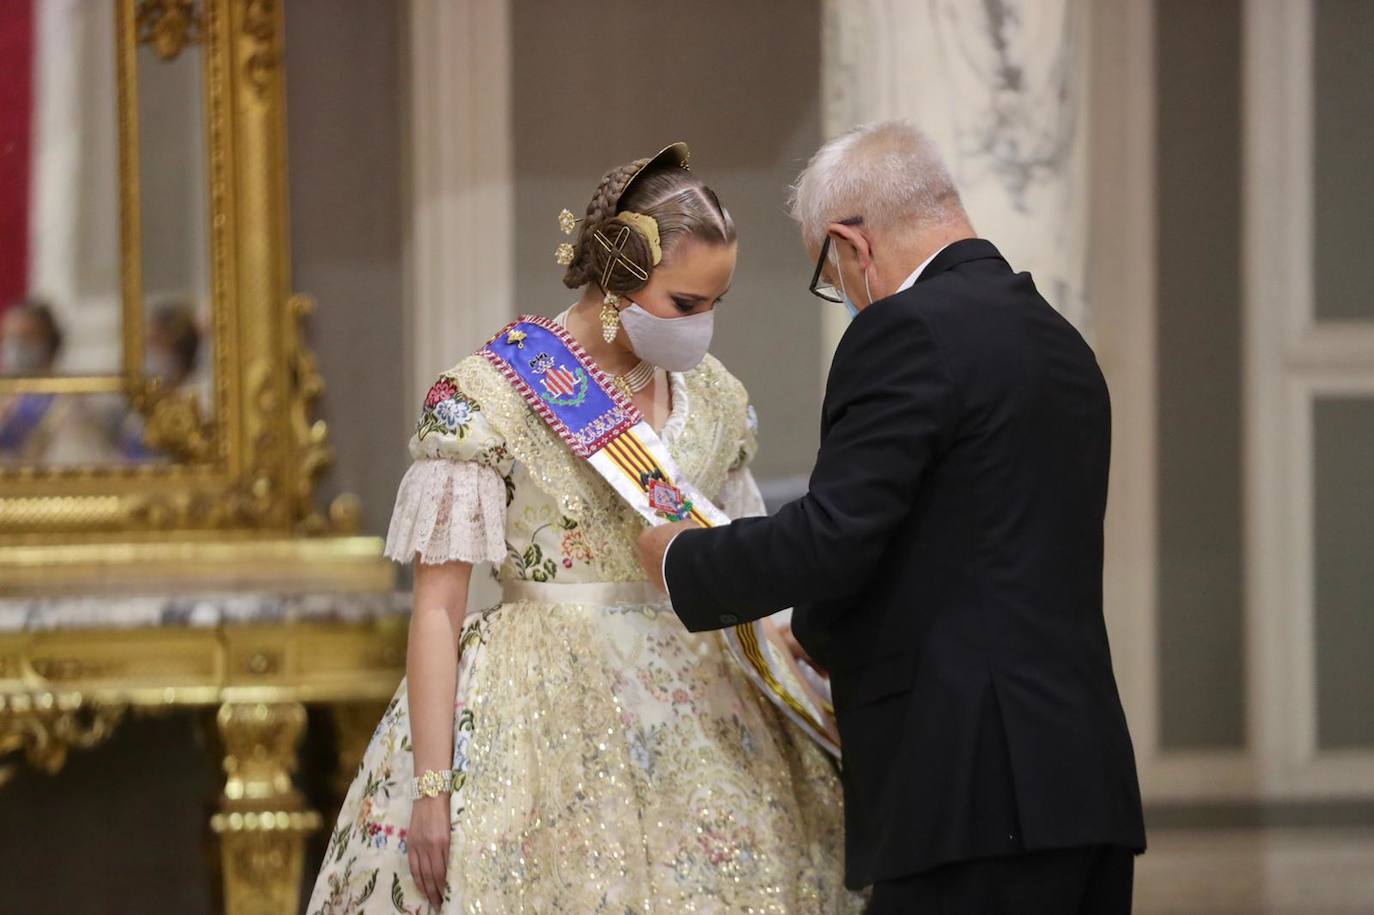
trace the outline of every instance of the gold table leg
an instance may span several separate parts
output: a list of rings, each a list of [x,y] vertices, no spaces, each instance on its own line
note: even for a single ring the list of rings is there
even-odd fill
[[[340,801],[345,796],[357,773],[373,734],[387,707],[387,702],[352,702],[332,704],[329,708],[336,732],[336,767],[333,777],[332,786]]]
[[[218,710],[217,723],[224,748],[223,766],[227,777],[218,812],[212,817],[211,826],[220,839],[226,914],[231,915],[294,915],[299,909],[305,837],[321,827],[321,815],[308,808],[302,795],[292,784],[291,776],[296,767],[296,749],[304,730],[307,712],[301,703],[247,703],[226,703]]]

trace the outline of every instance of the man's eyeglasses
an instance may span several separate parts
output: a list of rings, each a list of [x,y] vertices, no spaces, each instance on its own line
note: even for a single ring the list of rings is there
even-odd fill
[[[843,303],[844,297],[840,290],[832,283],[824,279],[822,275],[826,263],[831,241],[828,233],[823,240],[809,289],[812,294],[827,301],[835,303]],[[840,220],[840,224],[850,226],[861,225],[863,221],[862,217],[858,216]]]

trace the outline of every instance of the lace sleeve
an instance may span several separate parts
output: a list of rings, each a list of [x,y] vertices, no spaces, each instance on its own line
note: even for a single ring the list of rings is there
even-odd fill
[[[408,563],[418,555],[421,563],[434,564],[460,560],[472,563],[502,560],[506,553],[505,540],[506,486],[501,474],[482,464],[441,459],[421,459],[412,464],[400,486],[387,537],[385,554],[395,561]]]
[[[508,482],[514,463],[502,439],[487,422],[479,402],[460,389],[451,372],[440,377],[427,394],[409,450],[414,462],[400,484],[387,538],[385,554],[396,561],[409,563],[418,555],[422,563],[501,561],[506,555],[505,528]]]

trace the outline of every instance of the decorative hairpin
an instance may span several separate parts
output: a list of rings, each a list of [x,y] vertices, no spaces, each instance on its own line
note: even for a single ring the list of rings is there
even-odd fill
[[[600,281],[601,289],[607,289],[612,274],[617,266],[621,266],[641,282],[648,282],[649,273],[624,253],[632,229],[628,226],[622,225],[614,240],[610,239],[598,228],[593,233],[593,239],[601,246],[608,256]]]
[[[558,245],[555,251],[555,260],[561,266],[568,267],[575,258],[575,248],[571,243],[565,242]],[[563,208],[558,215],[558,225],[563,234],[571,235],[579,221],[569,209]]]

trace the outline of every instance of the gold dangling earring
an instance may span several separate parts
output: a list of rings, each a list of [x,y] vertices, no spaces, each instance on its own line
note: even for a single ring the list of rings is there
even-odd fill
[[[608,293],[603,300],[603,306],[600,313],[600,320],[602,327],[602,335],[605,342],[609,343],[613,342],[618,334],[620,326],[619,312],[616,307],[620,300],[618,296],[612,293]]]

